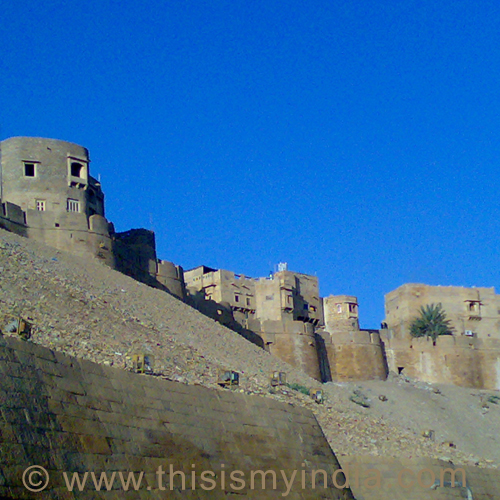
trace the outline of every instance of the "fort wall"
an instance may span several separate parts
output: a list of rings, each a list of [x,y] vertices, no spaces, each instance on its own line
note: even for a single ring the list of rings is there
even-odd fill
[[[386,295],[386,318],[381,333],[386,349],[388,365],[391,371],[403,373],[413,378],[432,383],[445,383],[468,387],[500,390],[500,296],[496,295],[494,288],[475,287],[471,288],[447,286],[431,286],[420,284],[406,284]],[[414,318],[420,316],[420,308],[431,304],[441,304],[452,329],[453,335],[438,337],[434,345],[432,341],[425,338],[412,338],[410,334],[410,326]]]
[[[184,301],[186,297],[186,292],[184,280],[184,272],[182,267],[174,264],[174,263],[164,260],[157,260],[156,273],[155,275],[158,282],[166,287],[169,291],[171,293]]]
[[[390,370],[420,380],[431,383],[442,383],[481,389],[500,390],[500,341],[496,340],[449,336],[442,336],[437,339],[436,344],[424,338],[415,338],[410,340],[392,339],[385,340],[387,361]]]
[[[314,416],[309,410],[284,404],[271,399],[234,393],[229,390],[216,391],[136,374],[74,358],[37,345],[11,338],[0,338],[0,371],[2,378],[0,397],[1,420],[0,497],[11,500],[34,497],[22,485],[22,473],[28,466],[37,465],[44,467],[50,475],[49,489],[37,494],[47,498],[132,498],[136,499],[193,498],[222,499],[232,495],[258,499],[282,497],[286,488],[279,470],[284,470],[289,478],[293,470],[307,470],[323,469],[330,475],[340,467]],[[79,492],[68,493],[62,471],[73,473],[112,473],[145,472],[139,491],[123,491],[117,478],[114,491],[96,492],[92,485]],[[250,483],[251,471],[276,470],[277,488],[263,488],[258,480],[252,490]],[[216,488],[208,492],[199,487],[190,492],[190,480],[193,469],[197,486],[201,484],[201,471],[214,471],[217,475]],[[306,489],[296,480],[287,498],[304,500],[318,498],[318,489],[312,490],[306,480]],[[336,489],[330,479],[328,488],[321,491],[321,498],[340,500],[354,499],[349,489]],[[237,470],[242,471],[246,480],[243,488],[237,491],[230,488],[229,473]],[[185,491],[180,476],[172,477],[173,491],[169,490],[170,481],[169,468],[186,473]],[[164,469],[163,485],[168,491],[158,491],[158,466]],[[227,472],[226,486],[221,486],[222,470]]]
[[[323,303],[325,318],[325,329],[320,333],[328,361],[330,375],[323,370],[323,379],[327,380],[342,381],[369,380],[376,379],[383,380],[387,378],[388,371],[383,343],[377,330],[367,331],[359,329],[359,311],[357,298],[349,295],[333,295],[323,299]]]
[[[357,298],[349,295],[337,295],[320,299],[318,277],[289,271],[283,262],[270,277],[254,279],[229,271],[201,266],[186,272],[179,266],[157,258],[154,232],[139,228],[116,234],[112,224],[105,217],[103,192],[99,181],[90,175],[90,158],[87,148],[65,141],[28,137],[14,137],[0,142],[0,227],[78,255],[92,255],[113,268],[149,285],[169,292],[278,357],[319,380],[346,380],[385,379],[388,370],[401,370],[413,377],[431,382],[443,382],[474,387],[497,388],[500,351],[494,340],[500,341],[500,298],[493,288],[436,287],[419,284],[406,284],[386,295],[386,312],[381,339],[377,331],[365,332],[360,330]],[[440,303],[451,322],[454,337],[440,340],[433,350],[421,342],[411,341],[410,326],[420,307]]]
[[[285,321],[268,321],[261,322],[261,330],[260,334],[264,341],[269,352],[273,355],[295,367],[300,369],[311,377],[320,381],[322,380],[314,325],[293,320]]]
[[[321,337],[323,338],[329,365],[331,380],[336,381],[386,380],[388,372],[384,346],[380,339],[378,332],[353,331],[351,332],[337,332],[332,334],[328,332],[322,332]]]

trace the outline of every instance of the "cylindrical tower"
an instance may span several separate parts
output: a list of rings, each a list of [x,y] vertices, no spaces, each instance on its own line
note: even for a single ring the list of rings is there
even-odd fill
[[[65,141],[31,137],[12,137],[1,142],[2,186],[2,200],[16,204],[24,211],[49,212],[53,214],[78,213],[85,215],[87,219],[94,214],[104,217],[104,197],[99,183],[89,175],[89,154],[87,148]],[[40,221],[35,217],[31,224],[28,219],[28,226]]]
[[[325,318],[325,331],[322,335],[327,356],[332,380],[340,381],[355,380],[385,379],[387,375],[387,366],[382,343],[378,331],[359,330],[359,314],[357,298],[353,296],[339,295],[326,297],[323,301]]]
[[[1,158],[1,214],[6,219],[8,228],[57,248],[81,255],[94,255],[114,268],[114,260],[108,222],[104,216],[104,197],[100,183],[89,174],[89,154],[87,149],[75,144],[59,140],[30,137],[13,137],[0,142]]]

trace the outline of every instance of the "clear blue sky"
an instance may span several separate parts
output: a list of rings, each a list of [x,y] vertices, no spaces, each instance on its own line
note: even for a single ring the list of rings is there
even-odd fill
[[[35,1],[3,2],[0,24],[0,137],[39,136],[73,141],[90,149],[92,175],[100,174],[107,199],[107,214],[119,231],[142,226],[156,231],[159,256],[188,268],[203,264],[253,276],[265,276],[280,261],[287,261],[291,270],[318,275],[322,294],[353,294],[359,297],[362,327],[377,327],[384,316],[382,295],[407,282],[448,285],[500,286],[498,262],[499,233],[500,87],[500,2],[487,0],[351,1],[240,1]]]

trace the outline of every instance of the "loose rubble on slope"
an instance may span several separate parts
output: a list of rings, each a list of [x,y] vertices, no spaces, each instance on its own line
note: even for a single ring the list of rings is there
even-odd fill
[[[321,384],[276,358],[166,293],[151,288],[106,267],[98,261],[74,256],[0,230],[0,327],[7,335],[5,325],[21,316],[33,324],[31,341],[68,354],[123,369],[131,369],[133,354],[147,354],[152,358],[154,375],[189,384],[198,384],[220,390],[233,390],[270,397],[292,404],[309,407],[315,414],[337,456],[365,454],[393,457],[422,457],[445,458],[461,464],[500,465],[500,456],[486,459],[445,443],[434,441],[394,418],[387,418],[378,410],[374,411],[361,385],[351,384]],[[316,404],[310,396],[286,386],[271,388],[268,380],[273,370],[286,372],[288,381],[312,389],[321,389],[325,395],[325,404]],[[223,389],[217,384],[217,372],[220,368],[234,370],[241,374],[240,386]],[[383,391],[375,396],[378,407],[388,402]],[[500,413],[500,405],[492,403],[490,411]]]

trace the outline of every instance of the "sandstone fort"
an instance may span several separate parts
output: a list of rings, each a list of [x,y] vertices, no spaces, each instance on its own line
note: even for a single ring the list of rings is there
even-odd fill
[[[145,229],[133,229],[119,234],[106,218],[104,193],[100,181],[91,176],[89,151],[82,146],[59,140],[29,137],[13,137],[0,142],[0,227],[78,255],[91,255],[109,266],[142,282],[171,294],[319,381],[385,379],[390,371],[428,382],[439,382],[484,389],[500,389],[500,297],[493,288],[468,288],[452,286],[429,286],[421,284],[405,284],[385,296],[385,316],[379,329],[360,329],[357,297],[342,294],[320,297],[318,277],[291,271],[284,262],[270,276],[255,278],[204,265],[185,271],[179,265],[157,258],[154,233]],[[440,337],[435,344],[423,338],[411,338],[409,326],[421,306],[440,303],[451,321],[453,335]]]

